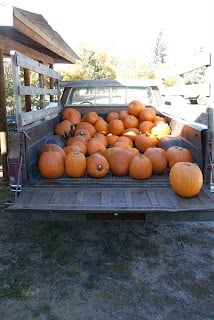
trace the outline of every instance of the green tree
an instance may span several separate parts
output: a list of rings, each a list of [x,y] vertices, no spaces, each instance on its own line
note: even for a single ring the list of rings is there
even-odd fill
[[[105,53],[96,53],[96,52],[92,50],[87,50],[85,48],[80,56],[82,60],[82,63],[81,63],[84,76],[84,79],[115,79],[116,77],[116,71],[108,64],[107,57]]]

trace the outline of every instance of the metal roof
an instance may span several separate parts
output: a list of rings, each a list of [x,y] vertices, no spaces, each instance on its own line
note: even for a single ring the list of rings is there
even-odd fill
[[[27,11],[16,7],[0,4],[0,46],[3,50],[4,55],[6,56],[10,54],[10,50],[16,50],[42,62],[54,64],[55,63],[70,63],[74,64],[77,60],[81,60],[78,56],[69,46],[55,30],[54,31],[42,15]]]

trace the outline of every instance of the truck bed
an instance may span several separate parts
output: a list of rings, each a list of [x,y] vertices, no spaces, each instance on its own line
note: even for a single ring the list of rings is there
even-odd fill
[[[56,181],[43,179],[36,185],[24,186],[21,193],[16,200],[7,210],[18,213],[27,218],[29,213],[33,214],[35,218],[57,219],[56,218],[81,220],[93,218],[104,219],[137,219],[148,220],[156,218],[161,219],[184,219],[191,220],[195,214],[201,220],[209,219],[213,217],[214,209],[214,194],[210,192],[208,186],[204,185],[200,193],[196,196],[192,198],[183,198],[175,194],[170,186],[167,171],[165,174],[157,175],[153,175],[150,179],[142,181],[135,180],[129,177],[117,177],[110,174],[103,179],[90,178],[86,176],[78,179],[62,178]]]

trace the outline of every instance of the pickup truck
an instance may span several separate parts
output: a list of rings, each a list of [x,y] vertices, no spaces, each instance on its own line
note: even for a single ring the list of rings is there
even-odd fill
[[[189,220],[213,220],[214,214],[214,200],[212,176],[213,136],[212,109],[208,108],[207,112],[200,115],[194,122],[190,122],[162,111],[162,99],[155,81],[139,81],[135,82],[114,80],[98,80],[60,81],[60,75],[54,71],[14,51],[12,57],[14,88],[14,92],[16,99],[16,131],[9,149],[8,161],[11,189],[14,194],[14,201],[5,209],[15,216],[27,219],[55,220],[73,220],[84,221],[88,219],[117,219],[150,221]],[[74,108],[79,111],[82,116],[93,111],[105,120],[111,111],[119,113],[127,107],[129,103],[134,100],[142,101],[146,107],[152,107],[158,116],[165,118],[170,128],[171,132],[160,146],[166,150],[173,145],[185,147],[191,151],[193,161],[201,168],[203,175],[203,186],[198,195],[190,198],[181,197],[174,192],[169,181],[169,170],[165,170],[163,174],[154,174],[148,179],[143,180],[133,179],[129,175],[117,176],[110,172],[104,177],[99,179],[92,177],[86,173],[82,176],[77,178],[64,175],[56,179],[43,178],[38,169],[39,152],[44,144],[53,143],[65,147],[65,138],[55,133],[55,128],[62,120],[62,112],[67,108]],[[20,66],[56,79],[55,89],[34,88],[21,85],[18,75],[18,71]],[[23,112],[22,96],[36,94],[42,96],[43,108],[27,112]],[[44,97],[50,95],[56,99],[44,105]]]

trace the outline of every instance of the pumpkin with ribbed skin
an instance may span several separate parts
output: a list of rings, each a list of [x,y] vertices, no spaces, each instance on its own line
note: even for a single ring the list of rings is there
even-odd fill
[[[137,100],[135,100],[131,101],[128,105],[128,113],[137,117],[138,117],[140,113],[145,107],[145,106],[141,101]]]
[[[168,161],[168,166],[170,170],[174,164],[178,162],[192,162],[192,156],[191,152],[187,148],[176,146],[172,146],[167,149],[166,153]]]
[[[125,129],[133,128],[137,128],[139,124],[139,121],[137,117],[133,115],[130,115],[126,116],[123,120],[123,121]]]
[[[80,122],[81,120],[81,116],[80,112],[76,109],[71,107],[69,107],[65,108],[62,112],[62,120],[69,120],[72,124],[76,124]]]
[[[140,180],[144,180],[149,178],[152,174],[152,163],[150,159],[144,155],[142,154],[140,154],[140,155],[133,158],[130,163],[129,168],[129,174],[132,178]]]
[[[53,179],[60,178],[64,173],[64,159],[61,154],[57,151],[53,151],[49,150],[50,151],[45,151],[41,153],[40,158],[39,156],[38,167],[39,171],[42,176],[49,179]]]
[[[169,176],[170,183],[173,190],[180,196],[188,198],[196,196],[200,191],[202,187],[203,183],[203,176],[201,170],[197,164],[190,162],[178,162],[173,165],[170,171]]]
[[[119,119],[119,113],[114,111],[112,111],[108,113],[107,118],[108,119],[106,119],[109,124],[113,119]]]
[[[131,152],[127,151],[126,149],[122,149],[117,147],[113,147],[108,153],[107,157],[109,161],[110,165],[110,169],[114,175],[120,176],[124,176],[128,174],[129,168],[129,164],[132,158],[133,158]]]
[[[79,130],[85,130],[89,132],[91,137],[95,135],[96,131],[95,127],[90,123],[85,121],[82,121],[76,125],[76,131]]]
[[[71,177],[78,178],[84,175],[86,170],[86,159],[85,155],[81,152],[77,152],[79,151],[75,152],[70,152],[65,158],[65,172],[68,177]]]
[[[99,117],[97,113],[93,111],[89,111],[89,112],[85,114],[82,116],[82,120],[83,122],[87,122],[93,124],[97,121]]]
[[[55,134],[57,135],[61,135],[67,137],[69,136],[73,129],[72,124],[69,120],[64,120],[62,121],[56,125],[55,129],[54,130]]]
[[[102,178],[106,176],[108,174],[110,166],[108,161],[102,154],[96,153],[92,153],[87,159],[86,169],[88,174],[92,177],[98,178]]]
[[[144,155],[148,157],[151,160],[152,164],[152,170],[154,174],[160,174],[164,172],[166,170],[168,162],[167,159],[166,152],[164,149],[156,147],[150,147],[145,150]]]
[[[40,148],[39,155],[40,156],[43,152],[52,151],[57,151],[61,154],[64,159],[65,157],[65,153],[63,149],[63,147],[62,149],[59,145],[51,143],[47,143],[49,144],[46,144]]]
[[[108,122],[103,119],[103,118],[99,116],[97,121],[93,124],[97,132],[101,133],[105,135],[107,135],[109,133],[108,126]]]
[[[111,133],[115,135],[121,135],[125,129],[123,121],[119,119],[115,119],[111,120],[111,121],[108,126],[109,133]]]
[[[147,121],[151,121],[151,122],[155,119],[156,115],[156,112],[154,108],[150,107],[146,107],[140,112],[139,116],[139,120],[142,121],[146,120]]]
[[[95,138],[93,138],[89,140],[86,145],[87,149],[87,155],[90,155],[94,153],[97,153],[105,151],[106,148],[104,144],[97,139]]]
[[[138,135],[137,135],[135,139],[135,147],[136,147],[141,151],[139,152],[143,152],[149,147],[155,147],[157,145],[158,141],[158,140],[154,135],[145,133],[143,133]]]

